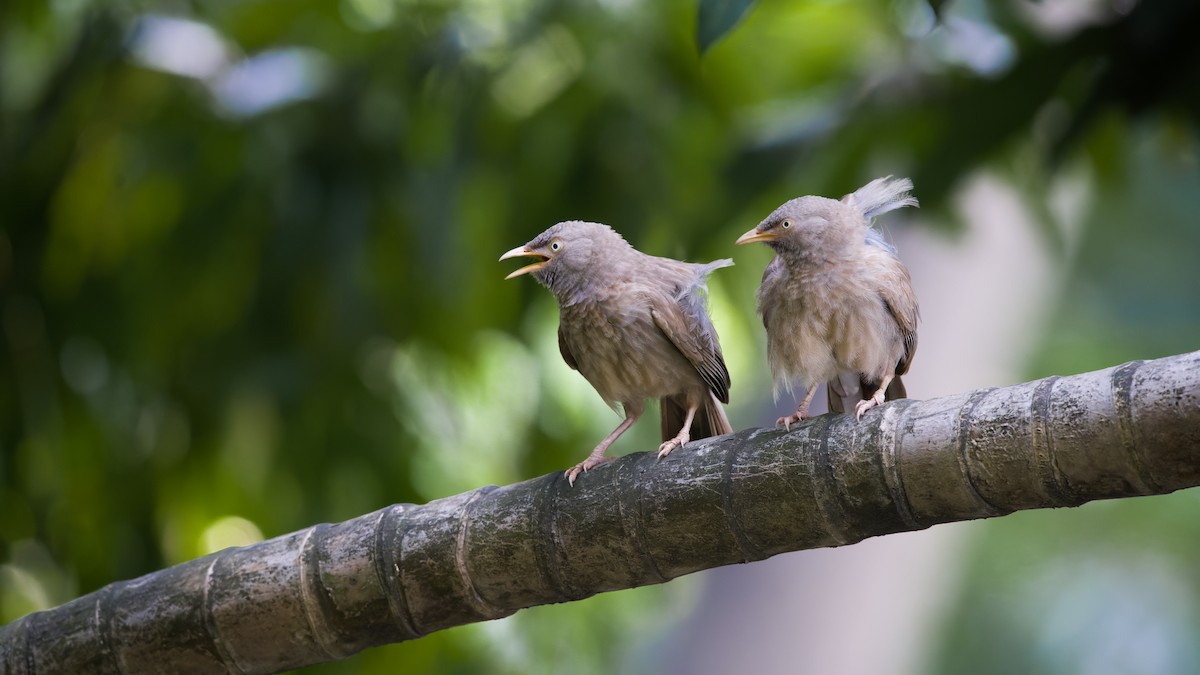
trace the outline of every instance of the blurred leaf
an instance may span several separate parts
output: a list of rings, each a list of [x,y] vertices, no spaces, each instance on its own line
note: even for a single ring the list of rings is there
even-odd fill
[[[1160,0],[1156,2],[1142,2],[1124,19],[1105,30],[1106,48],[1121,58],[1099,60],[1092,76],[1086,99],[1077,106],[1068,125],[1051,150],[1052,161],[1059,162],[1104,111],[1117,108],[1135,115],[1161,107],[1179,107],[1192,110],[1193,121],[1200,121],[1200,54],[1200,42],[1194,39],[1195,27],[1200,20],[1200,3],[1183,0]]]
[[[696,40],[700,53],[703,54],[737,24],[755,3],[757,0],[700,0],[698,9],[696,35]]]
[[[949,0],[928,0],[928,4],[930,8],[934,13],[935,17],[941,20],[945,6],[948,4]]]

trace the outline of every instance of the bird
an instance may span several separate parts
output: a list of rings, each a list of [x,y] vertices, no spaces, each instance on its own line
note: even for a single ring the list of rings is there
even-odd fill
[[[764,272],[757,298],[768,341],[768,360],[776,392],[799,384],[806,392],[795,412],[776,421],[788,431],[791,424],[809,418],[809,407],[819,383],[826,382],[831,412],[855,412],[858,421],[869,410],[887,401],[908,396],[900,377],[908,371],[917,347],[918,304],[909,273],[894,249],[873,226],[873,218],[901,207],[918,206],[910,179],[887,176],[872,181],[838,200],[817,196],[803,196],[787,201],[734,242],[739,245],[762,241],[776,252]]]
[[[566,221],[553,225],[526,244],[507,251],[499,258],[530,257],[537,260],[507,275],[506,280],[529,273],[555,296],[559,309],[558,346],[565,364],[582,374],[611,409],[619,403],[625,419],[595,447],[585,459],[563,473],[572,487],[578,475],[609,461],[605,451],[644,414],[645,399],[660,398],[662,439],[658,459],[693,440],[731,433],[732,429],[721,404],[729,402],[730,376],[705,301],[706,282],[711,271],[734,264],[731,258],[700,264],[643,254],[605,223]]]

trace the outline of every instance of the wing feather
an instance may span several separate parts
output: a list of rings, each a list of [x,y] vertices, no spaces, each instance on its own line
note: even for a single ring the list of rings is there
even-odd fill
[[[917,326],[919,311],[910,276],[898,259],[894,259],[895,263],[879,287],[880,298],[888,312],[896,322],[904,342],[904,352],[897,364],[895,374],[900,375],[906,374],[917,349]]]
[[[705,310],[703,299],[694,291],[677,301],[668,300],[652,302],[651,314],[657,327],[692,365],[713,394],[723,403],[728,403],[731,380],[717,338],[715,330]]]
[[[557,331],[558,345],[562,358],[571,369],[579,371],[578,362],[571,352],[563,331],[561,325]]]

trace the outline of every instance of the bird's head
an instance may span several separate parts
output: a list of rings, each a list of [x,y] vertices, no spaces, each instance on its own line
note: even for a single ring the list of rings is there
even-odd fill
[[[848,243],[862,239],[862,233],[855,230],[866,226],[863,217],[846,202],[817,196],[804,196],[785,202],[755,227],[738,238],[735,243],[739,245],[757,242],[764,242],[778,253],[791,253],[811,255],[836,251]]]
[[[613,262],[616,256],[632,249],[620,235],[605,224],[581,221],[565,221],[552,226],[526,244],[512,249],[502,255],[500,260],[518,257],[529,257],[537,260],[509,274],[506,280],[529,273],[556,293],[567,286],[574,286],[589,278],[600,274],[606,262]]]

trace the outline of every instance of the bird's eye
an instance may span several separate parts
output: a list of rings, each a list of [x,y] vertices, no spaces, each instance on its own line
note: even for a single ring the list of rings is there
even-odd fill
[[[560,250],[561,246],[561,243],[557,241],[553,241],[551,245],[551,249],[552,251],[556,251]]]
[[[786,219],[781,222],[781,227],[784,229],[790,229],[790,228],[792,224],[790,220]]]

